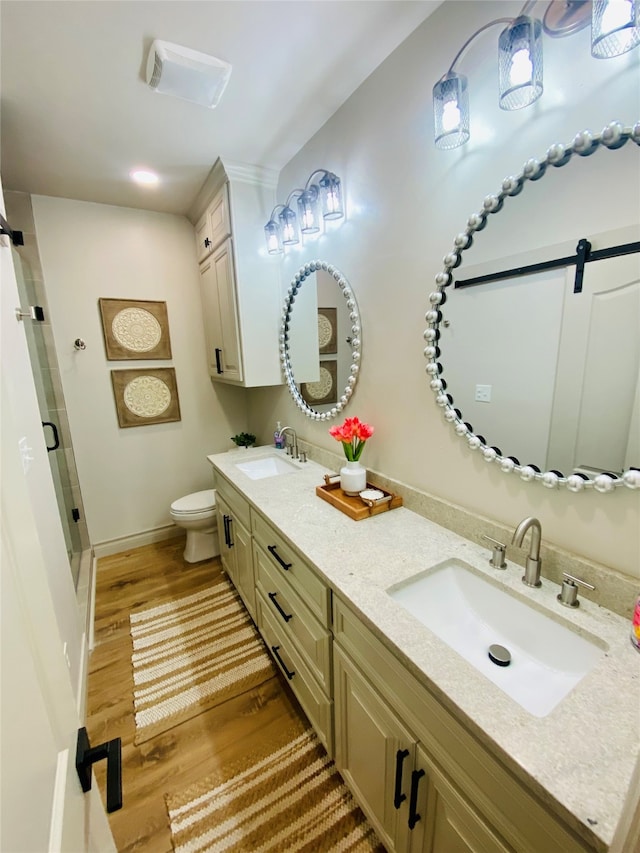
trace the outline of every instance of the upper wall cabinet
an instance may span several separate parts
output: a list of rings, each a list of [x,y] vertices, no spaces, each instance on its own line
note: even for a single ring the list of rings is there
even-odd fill
[[[229,211],[228,189],[226,183],[215,196],[200,219],[195,225],[198,257],[199,264],[205,260],[217,247],[224,240],[231,235],[231,229]]]
[[[195,229],[201,282],[201,293],[209,372],[214,380],[247,387],[277,385],[282,383],[279,355],[280,296],[279,268],[264,255],[261,226],[265,211],[273,206],[277,173],[256,167],[230,163],[217,159],[189,214]]]

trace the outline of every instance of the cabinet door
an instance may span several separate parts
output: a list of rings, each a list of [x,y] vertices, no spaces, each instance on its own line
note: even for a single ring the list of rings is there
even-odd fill
[[[237,580],[235,560],[235,552],[231,546],[230,531],[232,516],[228,506],[218,493],[216,497],[217,516],[220,545],[221,552],[220,555],[222,566],[236,588],[237,586]]]
[[[230,528],[231,546],[235,553],[236,586],[252,618],[256,622],[255,586],[251,539],[251,534],[237,517],[233,517]]]
[[[219,244],[225,239],[231,235],[230,219],[229,214],[228,190],[225,184],[209,206],[206,214],[208,221],[208,226],[212,244],[212,249],[216,249]]]
[[[214,247],[211,235],[210,221],[207,211],[200,219],[195,226],[195,231],[197,247],[197,258],[199,263],[205,260],[211,253]]]
[[[508,853],[512,850],[485,822],[466,799],[434,763],[419,744],[416,748],[415,768],[412,772],[409,799],[410,853]]]
[[[213,377],[233,381],[241,381],[243,377],[238,317],[236,303],[236,287],[232,248],[232,241],[229,237],[212,255],[212,262],[215,275],[218,299],[220,324],[220,341],[222,365],[222,374],[218,373],[217,369]]]
[[[242,381],[243,375],[238,321],[235,296],[235,281],[231,239],[227,239],[211,256],[200,265],[201,296],[206,343],[208,370],[213,379],[225,381]]]
[[[346,655],[334,643],[336,765],[386,847],[392,852],[406,849],[408,828],[407,821],[411,771],[414,759],[415,741],[396,716],[373,689]]]

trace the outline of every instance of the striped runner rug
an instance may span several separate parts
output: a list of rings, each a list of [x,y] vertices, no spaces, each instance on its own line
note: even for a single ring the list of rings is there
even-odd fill
[[[179,795],[166,795],[173,846],[177,853],[310,853],[381,853],[385,851],[312,729],[300,727],[286,733],[286,740],[261,757],[254,756],[244,767],[229,778],[211,776]]]
[[[133,642],[132,658],[136,733],[134,743],[139,744],[224,701],[262,683],[275,674],[275,669],[254,624],[231,583],[225,575],[219,575],[206,589],[153,608],[130,614],[130,629]]]

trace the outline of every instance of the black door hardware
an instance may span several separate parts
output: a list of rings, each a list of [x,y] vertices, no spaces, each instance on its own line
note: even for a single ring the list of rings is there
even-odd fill
[[[60,443],[58,431],[56,425],[52,422],[42,422],[43,427],[47,426],[50,427],[53,433],[53,442],[54,442],[52,446],[46,445],[46,448],[48,452],[54,451],[60,447]]]
[[[410,830],[413,830],[416,824],[421,818],[416,809],[417,805],[418,787],[420,779],[425,775],[425,771],[421,769],[419,770],[413,770],[411,776],[411,783],[410,800],[408,824]]]
[[[223,370],[221,364],[221,356],[222,350],[219,348],[215,348],[216,370],[217,374],[222,374]]]
[[[396,755],[396,768],[395,775],[394,798],[394,807],[396,810],[400,808],[401,803],[406,799],[406,795],[402,791],[402,772],[404,760],[409,756],[409,750],[405,749],[402,750],[398,749]]]
[[[283,569],[288,571],[292,565],[291,563],[287,563],[281,558],[277,552],[277,545],[270,545],[266,548],[272,555],[280,565]]]
[[[91,789],[92,781],[92,763],[107,758],[107,780],[106,811],[111,813],[122,808],[121,738],[116,738],[101,744],[95,747],[91,747],[86,728],[82,727],[78,731],[76,755],[76,768],[83,791],[87,792]]]
[[[283,671],[289,680],[293,679],[295,672],[293,671],[289,671],[286,665],[282,659],[279,653],[280,646],[271,646],[272,651]]]
[[[293,617],[293,614],[287,614],[284,610],[276,600],[277,592],[269,592],[268,596],[279,613],[284,621],[287,622]]]

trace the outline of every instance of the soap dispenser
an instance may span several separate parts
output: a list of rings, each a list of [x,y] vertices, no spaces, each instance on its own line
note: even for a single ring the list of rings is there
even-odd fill
[[[285,446],[285,438],[281,432],[281,423],[282,422],[278,421],[274,435],[274,444],[276,449],[283,449]]]

